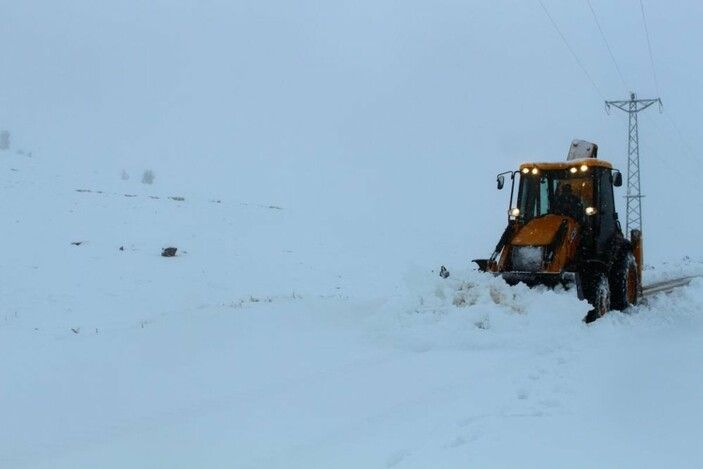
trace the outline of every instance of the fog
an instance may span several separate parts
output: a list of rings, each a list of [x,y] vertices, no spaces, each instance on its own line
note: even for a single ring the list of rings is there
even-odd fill
[[[572,137],[598,142],[601,156],[626,170],[627,116],[618,110],[606,115],[602,99],[625,99],[630,89],[643,98],[662,96],[664,114],[651,107],[640,117],[645,236],[650,259],[689,254],[699,228],[701,165],[698,118],[703,100],[700,82],[703,5],[699,2],[645,2],[658,84],[653,78],[638,1],[591,0],[626,81],[620,80],[585,1],[544,2],[596,85],[594,89],[536,1],[439,2],[397,1],[326,2],[240,1],[65,2],[4,0],[0,40],[0,127],[12,131],[13,143],[32,151],[33,155],[84,177],[87,185],[117,184],[123,169],[134,175],[152,168],[160,191],[206,194],[241,201],[275,204],[309,214],[309,229],[325,236],[348,236],[348,243],[375,243],[366,233],[382,231],[388,243],[375,248],[394,251],[397,259],[460,260],[488,255],[505,224],[508,193],[495,191],[495,173],[514,168],[524,160],[563,160]]]

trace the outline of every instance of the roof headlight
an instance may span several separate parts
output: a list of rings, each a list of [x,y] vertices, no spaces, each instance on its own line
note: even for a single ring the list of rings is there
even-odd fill
[[[588,170],[588,166],[584,164],[580,166],[581,173],[582,172],[586,172]]]
[[[586,215],[591,216],[596,214],[597,212],[596,208],[592,207],[587,207],[585,210]]]
[[[531,172],[533,175],[537,175],[539,172],[539,171],[536,167],[532,169]]]
[[[509,212],[510,216],[517,218],[520,214],[520,209],[516,207],[514,208],[512,208]]]
[[[579,170],[575,167],[571,167],[569,171],[573,174],[577,172]]]
[[[522,173],[525,174],[529,173],[530,169],[526,167],[522,169]]]

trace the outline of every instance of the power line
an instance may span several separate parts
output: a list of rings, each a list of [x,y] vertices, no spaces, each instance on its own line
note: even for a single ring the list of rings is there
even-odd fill
[[[646,141],[643,141],[639,144],[648,150],[648,154],[652,155],[657,160],[663,164],[667,171],[671,171],[679,176],[683,180],[688,180],[697,184],[698,180],[697,173],[689,171],[683,171],[676,165],[671,165],[671,161],[660,156]],[[669,138],[671,138],[669,133],[660,128],[655,120],[646,118],[646,122],[652,124],[652,128],[657,132],[660,137],[667,138],[666,135],[669,134]],[[696,200],[696,201],[700,206],[703,202]],[[663,177],[667,177],[665,173],[661,173]]]
[[[592,77],[575,52],[553,18],[544,4],[541,0],[537,0],[554,28],[577,63],[584,73],[599,96],[605,101],[605,97],[596,84]]]
[[[649,32],[647,24],[643,0],[639,0],[643,23],[645,31],[651,67],[655,85],[656,91],[659,96],[659,87],[656,73],[655,68],[654,61],[651,44]]]
[[[645,8],[644,10],[643,0],[639,0],[641,13],[646,37],[651,68],[655,86],[657,90],[657,94],[659,94],[659,86],[656,71],[653,55],[650,36],[646,19]],[[700,156],[694,151],[692,147],[684,137],[679,127],[673,118],[668,114],[664,115],[675,132],[675,135],[683,149],[685,149],[691,156],[700,161]]]
[[[585,0],[592,14],[593,18],[600,33],[602,39],[607,49],[611,59],[624,86],[626,91],[629,88],[619,66],[616,60],[612,50],[607,40],[604,32],[601,26],[595,11],[592,5],[590,0]]]
[[[700,162],[700,156],[696,153],[688,142],[683,136],[683,134],[680,129],[675,120],[670,116],[666,113],[666,118],[675,131],[675,134],[678,139],[680,144],[689,154],[689,155],[693,157]]]

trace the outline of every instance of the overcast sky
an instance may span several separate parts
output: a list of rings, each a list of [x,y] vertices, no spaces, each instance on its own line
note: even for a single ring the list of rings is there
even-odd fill
[[[703,5],[700,1],[670,2],[644,0],[659,87],[653,79],[638,0],[591,0],[627,84],[619,78],[585,0],[543,1],[597,86],[590,83],[536,1],[264,1],[65,1],[2,0],[0,39],[0,127],[12,130],[14,144],[96,177],[94,183],[118,178],[122,168],[134,174],[152,167],[161,186],[181,190],[197,186],[218,196],[297,207],[331,207],[362,224],[398,218],[397,229],[419,229],[420,224],[438,227],[466,240],[459,253],[458,241],[446,240],[452,253],[466,257],[479,247],[489,252],[504,223],[508,194],[494,191],[494,174],[530,159],[562,160],[573,137],[598,142],[601,156],[626,169],[626,114],[604,112],[603,98],[624,99],[631,88],[642,97],[662,96],[665,115],[652,108],[641,119],[645,222],[652,253],[668,254],[665,241],[675,234],[681,242],[696,240],[693,216],[681,221],[680,215],[703,209],[695,187],[701,183],[700,124],[703,92],[700,86]],[[680,244],[673,252],[687,252]]]

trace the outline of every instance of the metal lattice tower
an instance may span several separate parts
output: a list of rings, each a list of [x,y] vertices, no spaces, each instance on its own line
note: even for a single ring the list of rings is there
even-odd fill
[[[631,92],[629,100],[615,101],[605,101],[607,112],[612,105],[623,111],[628,113],[629,118],[628,135],[628,156],[627,179],[626,212],[626,233],[628,236],[633,228],[642,231],[642,217],[641,200],[643,196],[641,192],[640,171],[639,136],[638,121],[638,113],[658,102],[660,113],[661,111],[662,103],[660,98],[650,99],[637,99],[635,93]]]

